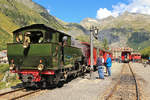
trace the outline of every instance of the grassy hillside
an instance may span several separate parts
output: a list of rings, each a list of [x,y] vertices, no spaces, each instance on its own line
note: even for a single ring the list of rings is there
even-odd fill
[[[150,55],[150,46],[140,51],[140,53],[141,53],[143,57],[148,58]]]
[[[22,2],[26,1],[26,0],[1,0],[0,2],[1,6],[0,7],[1,7],[0,11],[7,16],[12,19],[14,23],[20,26],[23,26],[32,24],[37,23],[42,23],[55,28],[63,29],[63,26],[57,22],[57,21],[53,16],[49,15],[49,13],[43,8],[39,6],[39,8],[34,9],[34,5],[35,6],[37,5],[35,4],[30,0],[27,0],[29,2],[26,2],[26,5]],[[42,9],[41,12],[37,12],[36,10],[38,9]],[[28,4],[33,6],[33,8],[29,8]]]
[[[34,24],[46,24],[44,25],[50,26],[58,30],[64,31],[64,32],[68,33],[74,37],[78,36],[82,34],[83,35],[87,33],[88,33],[86,29],[80,25],[79,24],[67,23],[64,22],[57,18],[50,15],[46,9],[39,5],[33,2],[31,1],[33,0],[0,0],[0,36],[1,34],[0,41],[0,50],[5,49],[6,49],[6,43],[11,42],[12,42],[12,32],[17,29],[24,26]]]
[[[25,4],[29,3],[33,4],[32,6],[33,8],[30,8],[26,5],[24,5],[23,1],[27,1],[25,0],[0,0],[0,36],[0,50],[5,49],[6,49],[6,43],[11,42],[12,42],[12,32],[17,29],[23,26],[29,25],[37,23],[40,24],[42,23],[60,30],[65,30],[67,29],[62,26],[64,25],[59,24],[59,23],[53,16],[49,15],[49,13],[43,8],[38,5],[37,5],[30,0],[27,0],[28,2]],[[35,10],[34,7],[35,6],[36,9]],[[36,11],[37,8],[38,10]]]
[[[11,19],[0,12],[0,50],[5,49],[6,49],[6,43],[12,42],[12,31],[20,27],[13,23],[13,21]]]

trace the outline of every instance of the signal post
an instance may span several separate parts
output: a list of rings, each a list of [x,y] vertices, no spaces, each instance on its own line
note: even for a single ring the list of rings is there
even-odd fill
[[[98,39],[98,31],[97,27],[92,26],[90,29],[90,62],[91,60],[90,67],[91,67],[90,70],[90,79],[94,79],[93,70],[94,70],[93,65],[94,62],[93,61],[94,57],[93,59],[93,42],[94,38]]]

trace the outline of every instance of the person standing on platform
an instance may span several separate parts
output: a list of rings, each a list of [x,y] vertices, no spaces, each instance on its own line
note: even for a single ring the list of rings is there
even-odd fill
[[[150,57],[149,55],[148,61],[150,64]]]
[[[111,76],[111,71],[112,61],[109,55],[110,54],[107,54],[106,67],[108,72],[108,76]]]
[[[98,71],[99,77],[100,79],[104,79],[104,71],[103,73],[104,67],[104,59],[102,55],[100,55],[100,58],[98,55],[97,61]]]

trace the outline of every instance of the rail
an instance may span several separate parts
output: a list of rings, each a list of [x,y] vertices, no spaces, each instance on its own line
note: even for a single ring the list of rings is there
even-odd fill
[[[17,89],[9,91],[2,93],[0,93],[0,97],[1,96],[11,93],[25,89],[23,88],[19,88],[21,89]]]
[[[118,88],[122,81],[121,80],[121,79],[123,75],[123,73],[125,69],[126,68],[128,67],[124,64],[121,71],[119,78],[117,82],[113,87],[109,94],[106,96],[105,100],[109,100],[111,97],[112,99],[112,97],[117,90],[117,86]],[[137,81],[134,73],[132,69],[130,64],[128,62],[128,65],[129,69],[132,74],[133,79],[135,86],[136,96],[136,100],[140,100],[139,92],[138,87]],[[129,79],[129,81],[130,81],[130,80]],[[120,91],[120,90],[119,89],[119,91]]]
[[[134,73],[132,69],[130,64],[128,64],[131,72],[133,76],[135,82],[136,88],[136,92],[137,100],[140,100],[139,93],[139,91],[137,81]]]
[[[29,91],[23,91],[25,92],[21,93],[21,95],[18,93],[19,95],[18,96],[14,95],[16,92],[21,92],[23,90],[25,90],[25,88],[22,88],[18,89],[6,92],[0,94],[0,98],[4,98],[5,100],[5,98],[9,100],[14,100],[27,96],[35,93],[41,91],[41,89],[36,90],[28,92]],[[7,96],[8,94],[9,96],[10,97]],[[9,98],[6,98],[7,97]]]

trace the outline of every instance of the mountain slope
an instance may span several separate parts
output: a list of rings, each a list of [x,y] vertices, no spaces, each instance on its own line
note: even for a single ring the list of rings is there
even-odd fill
[[[5,49],[6,49],[6,43],[11,42],[12,42],[12,32],[17,29],[23,26],[29,25],[37,23],[47,24],[45,25],[51,26],[55,28],[62,29],[60,30],[66,29],[60,24],[59,23],[55,18],[49,15],[48,16],[48,12],[38,5],[38,6],[30,0],[5,0],[0,0],[0,36],[0,50]],[[25,6],[29,4],[31,5],[32,3],[34,4],[32,9],[27,6]],[[34,9],[34,5],[37,9],[43,9],[41,10],[37,11]],[[24,6],[24,4],[23,1],[25,1],[26,2]],[[28,4],[27,2],[28,1]],[[41,13],[38,13],[39,12]],[[50,20],[51,19],[53,20]]]
[[[57,21],[53,16],[49,15],[49,14],[45,9],[40,6],[35,6],[37,5],[30,0],[8,0],[4,1],[6,0],[1,0],[0,3],[1,4],[0,7],[1,8],[0,11],[4,14],[12,19],[14,23],[20,26],[30,25],[31,24],[38,23],[42,23],[50,26],[53,27],[61,29],[63,29],[63,26],[57,22]],[[32,8],[28,8],[30,7],[29,6],[31,7],[32,4]],[[38,9],[42,9],[40,10],[38,12]],[[24,3],[25,2],[27,3]],[[27,5],[24,5],[25,4]]]
[[[12,42],[12,32],[15,28],[16,29],[20,27],[13,23],[13,22],[10,18],[1,13],[0,14],[0,50],[3,49],[7,48],[6,47],[6,44],[10,42],[11,40]]]
[[[149,15],[137,14],[125,12],[125,13],[115,18],[113,17],[109,17],[105,19],[101,20],[93,19],[94,20],[93,22],[88,20],[84,21],[86,20],[81,21],[81,25],[86,28],[90,28],[88,27],[94,24],[94,25],[99,27],[100,31],[99,36],[100,40],[103,40],[104,38],[104,36],[108,40],[112,47],[116,46],[129,46],[137,49],[138,48],[144,48],[148,46],[150,46],[149,40],[150,36],[150,17]]]
[[[11,42],[12,42],[12,31],[13,31],[21,27],[33,24],[44,24],[48,26],[50,26],[58,30],[60,30],[66,32],[75,37],[81,34],[83,35],[86,34],[87,30],[85,28],[78,24],[74,24],[66,23],[51,15],[48,12],[45,8],[35,3],[31,0],[0,0],[0,36],[1,34],[0,41],[0,50],[5,49],[6,49],[6,43]]]

